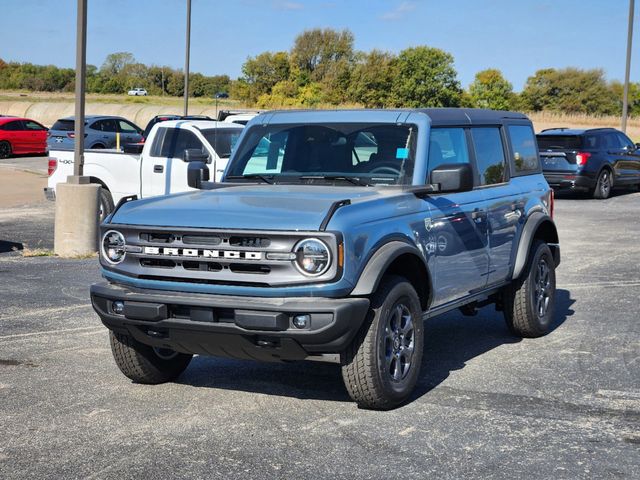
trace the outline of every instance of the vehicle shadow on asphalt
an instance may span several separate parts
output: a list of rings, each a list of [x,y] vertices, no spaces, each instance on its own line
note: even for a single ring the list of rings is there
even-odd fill
[[[199,356],[194,358],[186,372],[178,379],[177,383],[198,387],[205,387],[306,399],[346,402],[351,401],[343,385],[339,365],[310,362],[266,363]],[[416,389],[408,402],[413,402],[439,385],[454,371],[464,368],[467,362],[503,344],[517,343],[522,340],[510,334],[501,313],[490,306],[484,308],[474,317],[467,317],[456,311],[428,320],[425,324],[425,351],[421,368],[421,373]],[[574,313],[571,307],[575,301],[567,290],[557,290],[557,298],[555,319],[550,335]]]
[[[0,253],[12,252],[14,251],[21,250],[25,249],[22,243],[3,240],[0,240]]]
[[[493,306],[483,308],[476,317],[467,317],[455,311],[429,320],[425,325],[425,351],[421,368],[421,375],[411,400],[415,400],[435,388],[448,378],[451,372],[463,369],[470,360],[504,344],[520,343],[522,339],[511,334],[507,327],[502,312],[496,312]],[[571,308],[575,301],[567,290],[559,289],[556,292],[556,303],[555,318],[548,335],[552,335],[575,311]]]

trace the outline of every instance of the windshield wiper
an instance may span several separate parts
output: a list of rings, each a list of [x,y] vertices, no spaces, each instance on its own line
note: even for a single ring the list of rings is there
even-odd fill
[[[312,180],[316,179],[320,180],[337,181],[346,181],[354,185],[363,186],[370,186],[371,184],[362,179],[358,177],[354,177],[339,175],[305,175],[296,177],[301,180]]]
[[[269,184],[273,184],[273,175],[267,176],[260,174],[255,173],[251,174],[239,175],[227,176],[226,178],[227,180],[250,179],[257,179],[261,180],[265,183]]]

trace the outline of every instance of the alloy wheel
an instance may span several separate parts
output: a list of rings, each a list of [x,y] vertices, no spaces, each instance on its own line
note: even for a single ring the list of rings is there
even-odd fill
[[[391,310],[386,321],[383,339],[383,349],[385,360],[385,371],[393,382],[400,382],[406,378],[412,366],[412,361],[415,345],[415,336],[414,319],[408,306],[400,300]]]
[[[536,312],[539,318],[543,318],[546,314],[551,300],[550,297],[551,282],[549,266],[545,258],[540,258],[535,270],[534,281],[535,288],[534,291],[534,303]]]

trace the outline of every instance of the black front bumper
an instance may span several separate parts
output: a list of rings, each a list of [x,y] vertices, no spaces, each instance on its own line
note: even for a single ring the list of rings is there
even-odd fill
[[[107,283],[91,285],[91,298],[93,307],[107,328],[130,335],[144,344],[172,349],[179,352],[270,361],[303,359],[309,356],[340,353],[347,347],[362,324],[369,310],[369,299],[353,297],[339,299],[319,298],[278,298],[213,295],[138,289]],[[310,315],[310,322],[306,328],[297,328],[292,324],[295,315]],[[113,309],[113,301],[123,301],[124,313],[116,314]]]

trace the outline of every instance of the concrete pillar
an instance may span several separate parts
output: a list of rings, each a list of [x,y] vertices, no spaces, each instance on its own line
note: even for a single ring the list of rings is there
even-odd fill
[[[54,241],[54,253],[62,257],[73,257],[94,254],[97,250],[98,228],[99,193],[100,184],[79,184],[59,183],[56,188],[55,230]]]

